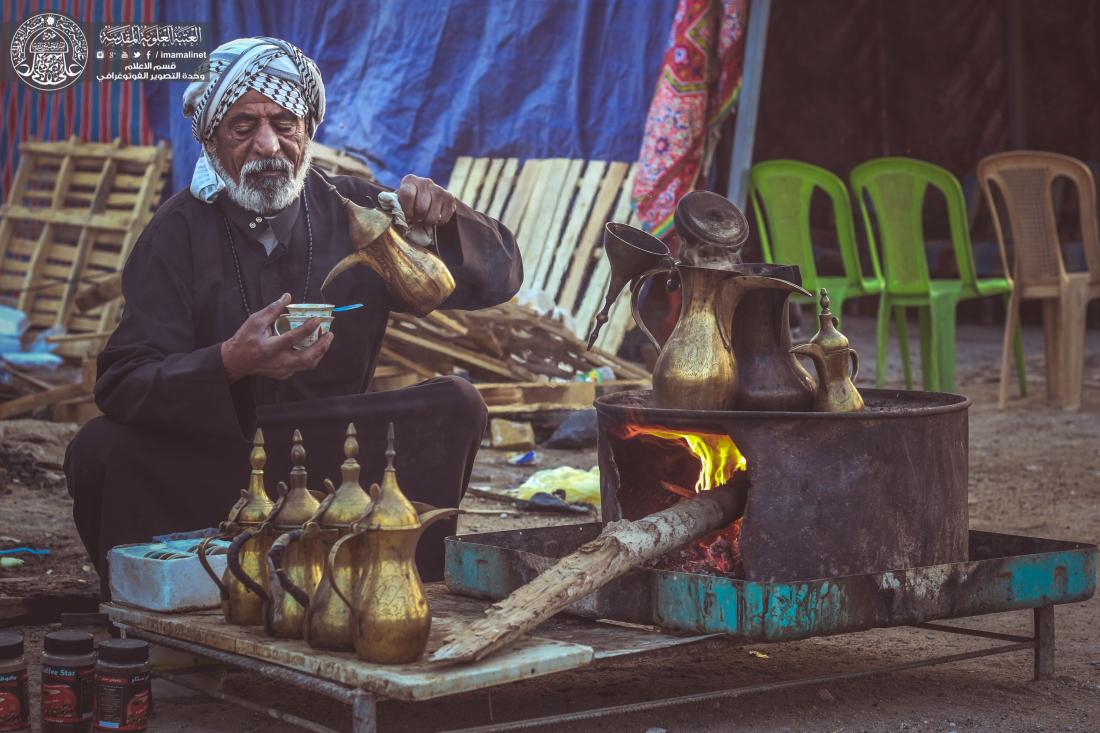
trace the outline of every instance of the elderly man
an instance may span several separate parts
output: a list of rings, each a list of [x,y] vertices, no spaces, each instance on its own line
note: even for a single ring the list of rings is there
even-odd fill
[[[330,332],[302,351],[292,347],[317,324],[307,321],[298,333],[274,334],[272,325],[290,302],[320,302],[319,286],[327,271],[351,251],[345,211],[325,181],[361,206],[376,207],[382,187],[353,177],[326,177],[310,166],[310,142],[325,113],[325,91],[318,68],[293,45],[273,38],[247,38],[224,44],[212,53],[208,81],[193,83],[184,94],[184,107],[203,150],[189,191],[179,192],[162,205],[142,235],[123,272],[125,312],[99,360],[95,399],[105,416],[87,423],[70,445],[65,466],[78,531],[104,580],[106,552],[115,545],[218,524],[248,482],[250,442],[257,424],[265,428],[268,491],[288,475],[291,431],[301,428],[309,456],[310,488],[320,489],[324,477],[337,479],[345,425],[354,421],[359,431],[365,482],[381,480],[386,423],[395,422],[398,478],[410,498],[444,506],[458,505],[487,419],[484,404],[472,386],[458,378],[438,378],[398,391],[366,394],[393,304],[379,275],[365,267],[338,276],[326,290],[326,302],[366,306],[337,315]],[[468,208],[431,180],[407,175],[395,193],[409,223],[435,227],[437,251],[453,274],[457,286],[442,308],[476,309],[506,301],[516,292],[523,274],[513,236],[501,224]],[[418,558],[425,579],[442,576],[442,536],[454,530],[453,523],[425,535]]]

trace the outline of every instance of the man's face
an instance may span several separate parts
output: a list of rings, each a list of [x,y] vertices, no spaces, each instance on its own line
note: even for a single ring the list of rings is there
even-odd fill
[[[240,191],[266,213],[285,207],[286,193],[306,157],[310,139],[306,133],[305,121],[256,91],[250,89],[234,103],[216,128],[213,141],[214,153],[222,170],[232,180],[227,182],[232,194]]]

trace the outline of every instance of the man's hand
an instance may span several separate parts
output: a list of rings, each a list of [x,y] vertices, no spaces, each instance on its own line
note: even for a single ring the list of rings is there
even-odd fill
[[[295,350],[294,346],[320,325],[321,319],[314,318],[281,335],[274,334],[272,328],[274,323],[291,301],[291,295],[285,292],[280,299],[251,315],[231,338],[221,344],[222,361],[231,383],[247,376],[255,375],[281,379],[286,379],[298,372],[315,368],[329,348],[334,338],[333,332],[326,333],[307,349]]]
[[[450,221],[457,209],[457,202],[452,194],[429,179],[410,174],[404,176],[396,192],[399,202],[409,224],[442,225]]]

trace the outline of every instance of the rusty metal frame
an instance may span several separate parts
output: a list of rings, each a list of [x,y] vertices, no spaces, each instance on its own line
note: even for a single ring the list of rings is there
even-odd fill
[[[1034,653],[1034,680],[1053,679],[1055,651],[1054,605],[1034,608],[1034,636],[1022,636],[936,623],[915,624],[910,628],[915,628],[1008,642],[997,646],[957,654],[940,656],[846,672],[730,688],[656,700],[644,701],[542,717],[451,730],[446,733],[484,733],[526,729],[715,700],[735,698],[757,693],[772,692],[944,664],[1031,649]],[[277,665],[132,627],[123,627],[124,634],[268,677],[352,705],[352,733],[377,733],[377,696],[364,690],[341,685]],[[179,673],[157,672],[157,676],[188,689],[317,733],[337,733],[333,729],[250,700],[186,680]]]
[[[935,657],[847,672],[808,677],[785,681],[744,686],[649,701],[636,702],[562,714],[502,723],[448,730],[443,733],[492,733],[571,723],[619,714],[628,714],[694,703],[741,697],[750,694],[779,691],[829,682],[841,681],[1015,652],[1030,649],[1034,650],[1034,680],[1045,680],[1053,678],[1055,646],[1054,627],[1054,605],[1048,605],[1034,609],[1035,635],[1030,637],[1005,634],[939,624],[918,624],[911,627],[1013,642],[1008,644],[963,653]]]
[[[235,654],[128,626],[122,626],[123,636],[136,638],[251,672],[313,692],[318,693],[350,705],[352,709],[352,725],[350,730],[354,733],[377,733],[376,695],[365,690],[341,685],[278,665],[263,662],[247,656]],[[158,672],[154,675],[186,688],[302,728],[320,733],[339,733],[339,731],[243,698],[184,680],[177,674]]]

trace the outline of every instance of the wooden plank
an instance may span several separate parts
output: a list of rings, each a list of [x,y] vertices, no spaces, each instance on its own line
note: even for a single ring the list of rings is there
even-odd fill
[[[115,230],[123,233],[129,228],[131,217],[116,213],[104,213],[96,215],[90,215],[83,210],[65,209],[33,209],[21,206],[7,206],[6,215],[12,219],[78,227],[89,226],[97,228]]]
[[[500,174],[505,162],[505,159],[491,159],[489,165],[487,172],[479,194],[477,198],[477,203],[471,205],[478,211],[483,211],[488,208],[491,202],[492,196],[498,184]]]
[[[545,403],[554,404],[560,407],[566,405],[590,407],[596,396],[596,382],[513,382],[511,383],[479,383],[474,385],[488,405],[513,404],[534,404]]]
[[[555,258],[542,286],[544,291],[556,301],[568,268],[577,256],[578,246],[578,238],[595,202],[598,189],[607,167],[606,161],[589,161],[582,177],[572,206],[568,214],[568,219],[559,246],[559,254]]]
[[[500,221],[510,230],[518,236],[519,225],[526,213],[527,207],[535,188],[543,161],[539,160],[529,160],[524,163],[517,180],[515,188]]]
[[[521,243],[525,266],[523,288],[531,287],[540,262],[545,255],[548,246],[547,233],[550,222],[555,213],[557,202],[571,163],[570,159],[557,158],[547,160],[539,177],[538,186],[533,194],[528,210],[520,229],[523,239]]]
[[[153,163],[146,169],[144,182],[139,192],[139,200],[132,215],[131,224],[124,233],[115,269],[120,272],[140,236],[141,232],[151,219],[156,199],[163,185],[165,174],[170,164],[170,150],[163,142],[157,145]],[[113,329],[117,324],[120,309],[122,305],[121,300],[116,300],[105,305],[102,310],[98,324],[89,330],[101,331]]]
[[[471,166],[462,194],[457,197],[472,207],[482,186],[489,162],[489,158],[475,158]]]
[[[89,393],[83,384],[70,384],[0,403],[0,420],[9,419],[64,400],[74,398]]]
[[[571,248],[563,246],[561,234],[567,214],[577,191],[577,183],[584,164],[584,160],[574,159],[568,161],[568,167],[557,189],[556,201],[546,226],[541,253],[530,286],[541,291],[546,291],[546,278],[555,260],[560,257],[568,257],[572,252]],[[554,286],[551,298],[558,289]]]
[[[40,234],[24,279],[23,290],[18,300],[16,308],[29,313],[31,303],[34,296],[30,289],[35,283],[46,263],[47,252],[52,240],[54,229],[53,222],[47,222]],[[59,207],[64,197],[73,167],[73,160],[71,156],[66,156],[62,162],[54,184],[54,188],[51,198],[51,208]],[[9,206],[9,213],[15,210]]]
[[[473,160],[470,156],[461,156],[457,158],[446,188],[457,198],[462,199],[460,193],[464,190],[466,178]]]
[[[515,186],[516,180],[516,172],[518,168],[518,158],[508,158],[505,163],[491,203],[484,213],[495,219],[500,219],[507,201]]]
[[[561,671],[588,666],[594,657],[593,647],[581,643],[558,641],[533,634],[484,661],[442,670],[421,662],[401,665],[377,665],[360,661],[351,654],[322,652],[311,648],[302,640],[275,639],[266,635],[261,627],[234,626],[225,623],[219,611],[206,611],[177,614],[156,613],[116,604],[103,604],[101,608],[115,623],[265,661],[317,676],[330,681],[367,690],[391,699],[423,700],[486,688]],[[456,632],[480,615],[487,603],[448,595],[439,583],[427,585],[426,589],[433,616],[428,651],[439,648],[446,636]],[[653,636],[651,631],[638,636]]]
[[[71,265],[67,275],[68,282],[61,296],[55,325],[64,329],[68,324],[73,311],[75,298],[80,279],[85,270],[86,262],[96,234],[89,228],[85,228],[81,233]],[[118,161],[112,158],[106,158],[103,163],[96,186],[93,200],[89,208],[93,214],[101,211],[106,202],[107,194],[116,184]],[[116,145],[121,142],[116,140]]]
[[[495,361],[483,358],[480,354],[458,347],[444,344],[417,336],[407,332],[400,328],[387,329],[385,338],[415,346],[480,369],[510,379],[516,376],[513,371],[505,368]]]
[[[8,202],[16,202],[22,200],[25,192],[28,180],[35,163],[35,155],[31,153],[21,158],[11,187]],[[13,219],[7,215],[6,206],[0,206],[0,263],[6,258],[9,251],[9,246],[12,240],[14,223]]]
[[[80,158],[99,157],[112,157],[122,161],[147,165],[153,163],[157,156],[154,148],[150,146],[128,146],[116,147],[113,143],[89,143],[81,142],[74,136],[66,142],[51,142],[29,141],[21,143],[19,148],[21,155],[28,152],[59,156],[72,156]]]
[[[624,180],[631,168],[627,163],[613,162],[608,165],[606,174],[602,181],[597,195],[580,238],[570,266],[570,270],[558,300],[559,305],[577,316],[579,304],[575,302],[585,274],[592,259],[592,253],[597,245],[602,245],[604,225],[618,196]]]
[[[425,378],[431,378],[437,376],[437,372],[434,370],[413,360],[408,359],[396,351],[383,345],[380,353],[381,357],[397,364],[411,372]]]

